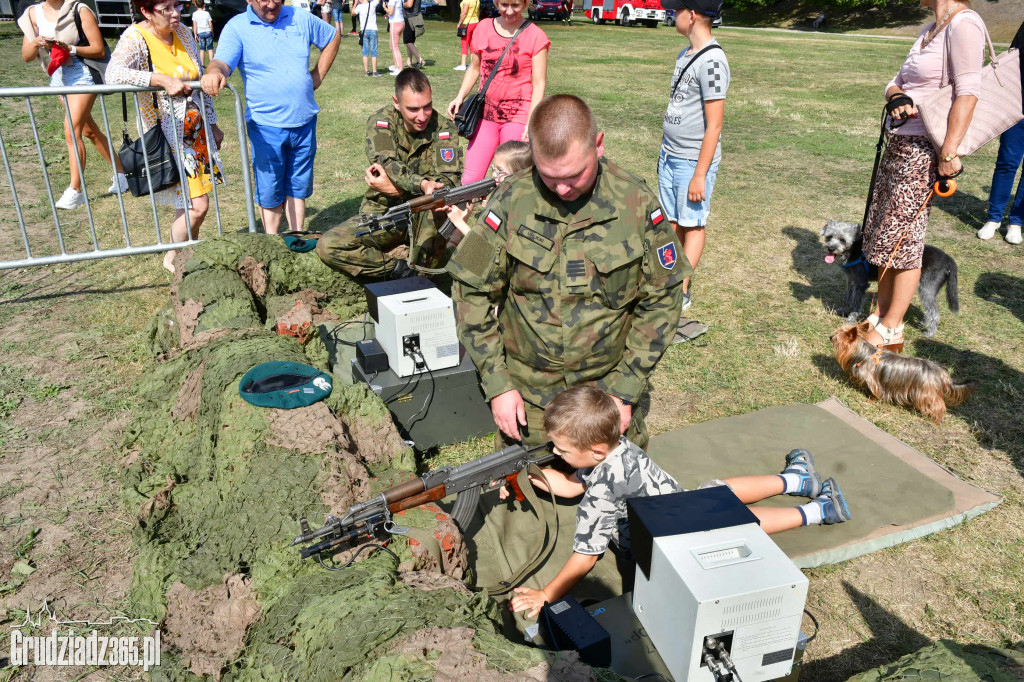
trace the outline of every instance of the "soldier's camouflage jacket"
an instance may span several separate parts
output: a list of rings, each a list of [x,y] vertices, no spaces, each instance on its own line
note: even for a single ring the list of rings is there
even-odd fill
[[[573,551],[581,554],[596,555],[604,553],[611,542],[625,552],[631,549],[628,522],[626,500],[633,497],[657,495],[684,491],[677,482],[648,457],[643,450],[623,437],[618,447],[595,467],[577,470],[576,477],[586,488],[577,510]]]
[[[379,213],[392,206],[422,195],[420,184],[423,179],[435,180],[451,187],[459,186],[462,172],[462,152],[455,124],[435,111],[425,131],[412,134],[406,130],[399,112],[390,103],[369,117],[366,132],[366,152],[369,163],[380,163],[395,186],[402,194],[398,197],[390,197],[368,187],[359,211]]]
[[[646,387],[647,378],[673,338],[682,307],[682,282],[692,271],[656,197],[642,180],[603,159],[590,200],[574,213],[531,172],[512,176],[492,194],[475,225],[447,266],[456,281],[453,288],[460,338],[480,372],[483,390],[488,400],[512,388],[518,389],[524,399],[542,408],[564,389],[591,381],[610,394],[635,402]]]

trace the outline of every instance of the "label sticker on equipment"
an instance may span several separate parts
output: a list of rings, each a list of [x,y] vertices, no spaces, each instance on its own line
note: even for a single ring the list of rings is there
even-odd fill
[[[571,608],[569,603],[565,601],[560,601],[550,607],[550,611],[556,615],[561,613]]]
[[[443,345],[436,347],[436,354],[438,359],[458,354],[458,342],[450,344]]]
[[[792,649],[786,649],[775,652],[764,654],[762,660],[762,667],[768,666],[773,664],[791,660],[793,656],[794,650]]]

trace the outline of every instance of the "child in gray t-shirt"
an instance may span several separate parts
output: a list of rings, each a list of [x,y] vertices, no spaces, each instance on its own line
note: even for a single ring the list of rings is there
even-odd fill
[[[672,78],[668,105],[664,118],[662,143],[659,158],[659,197],[668,217],[682,244],[684,253],[693,268],[697,267],[705,245],[705,228],[710,211],[710,200],[715,183],[720,155],[720,142],[726,94],[730,83],[730,70],[724,51],[711,35],[711,21],[720,14],[721,0],[662,0],[663,7],[676,10],[675,21],[678,32],[688,38],[689,44],[678,56]],[[690,279],[684,282],[684,310],[690,306]]]

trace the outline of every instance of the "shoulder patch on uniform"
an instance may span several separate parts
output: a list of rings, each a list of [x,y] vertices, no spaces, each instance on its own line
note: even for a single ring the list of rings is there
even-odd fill
[[[450,139],[451,135],[452,134],[448,131],[442,131],[438,133],[438,139],[441,140],[446,140]]]
[[[660,207],[650,214],[650,218],[654,227],[661,223],[664,219],[663,213]]]
[[[385,120],[377,120],[376,123],[376,127],[385,129],[389,128],[389,122]]]
[[[455,156],[455,152],[454,148],[441,148],[440,153],[441,157],[444,162],[449,163],[454,160]]]
[[[489,211],[485,219],[485,222],[492,230],[497,231],[500,227],[502,223],[502,219],[497,216],[493,211]]]
[[[677,255],[675,245],[673,242],[668,242],[657,249],[658,259],[663,268],[667,270],[672,270],[677,262]]]

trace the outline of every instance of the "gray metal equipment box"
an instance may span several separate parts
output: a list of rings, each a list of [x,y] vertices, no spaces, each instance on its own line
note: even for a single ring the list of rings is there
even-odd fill
[[[496,430],[491,412],[479,385],[479,376],[470,358],[460,346],[460,364],[455,367],[400,378],[390,369],[383,372],[366,374],[355,360],[351,361],[353,382],[366,384],[385,402],[404,438],[414,441],[414,447],[419,450],[460,442],[468,438],[488,435]]]

